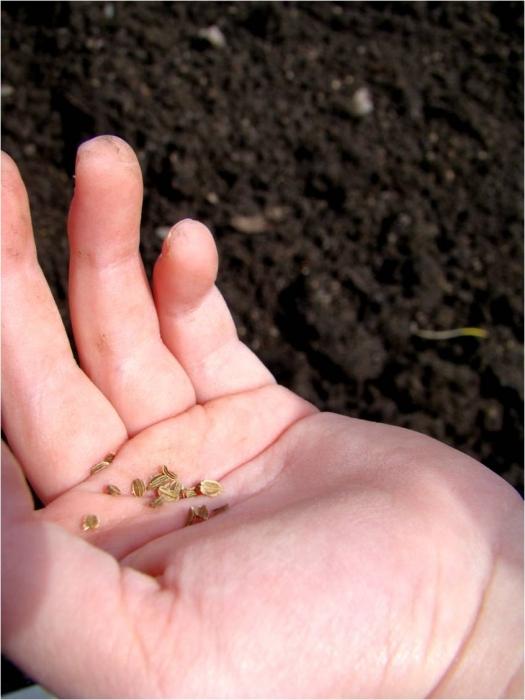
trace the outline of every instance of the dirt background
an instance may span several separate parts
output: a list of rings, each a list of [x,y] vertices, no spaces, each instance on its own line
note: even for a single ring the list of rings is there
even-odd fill
[[[4,2],[3,7],[3,147],[17,160],[29,189],[40,259],[68,328],[66,214],[71,194],[75,150],[82,141],[100,133],[116,133],[137,149],[146,181],[141,245],[148,273],[161,247],[161,231],[186,215],[206,222],[216,235],[221,257],[220,287],[231,307],[241,336],[284,384],[324,409],[407,427],[429,434],[478,458],[523,493],[523,143],[523,4],[517,2],[419,3],[324,3]],[[490,337],[431,341],[414,336],[414,328],[443,330],[473,325],[487,330]],[[353,96],[362,87],[371,93],[373,112],[356,117]],[[26,682],[4,665],[3,692]],[[203,33],[212,26],[220,30],[218,37]]]

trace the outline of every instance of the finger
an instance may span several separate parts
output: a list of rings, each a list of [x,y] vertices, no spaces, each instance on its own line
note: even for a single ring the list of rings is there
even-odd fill
[[[2,448],[2,649],[13,662],[59,697],[148,697],[157,690],[151,685],[154,675],[148,664],[148,643],[137,615],[154,618],[168,613],[167,601],[160,598],[158,585],[154,580],[135,571],[121,568],[114,558],[85,541],[70,534],[58,526],[36,518],[31,511],[30,496],[19,467],[10,452]]]
[[[167,417],[178,414],[195,403],[195,395],[187,375],[162,341],[155,307],[139,253],[140,217],[142,202],[142,181],[139,163],[131,148],[117,137],[103,136],[87,142],[80,147],[77,158],[75,191],[69,218],[69,232],[71,252],[69,293],[73,328],[82,367],[113,404],[132,434]]]
[[[20,518],[24,518],[33,511],[34,507],[32,496],[22,471],[18,466],[12,453],[2,439],[1,445],[2,483],[1,500],[2,516],[6,518],[8,522],[13,523],[17,522]]]
[[[238,338],[234,323],[225,301],[215,285],[218,263],[217,250],[211,234],[205,226],[193,220],[183,220],[173,228],[164,243],[162,254],[157,261],[154,271],[154,289],[163,340],[178,359],[191,379],[199,402],[203,402],[225,395],[258,388],[275,382],[272,375],[260,361]]]
[[[109,403],[89,380],[76,364],[57,308],[36,257],[27,194],[16,165],[7,154],[2,154],[2,393],[3,406],[2,424],[11,448],[24,465],[29,479],[41,499],[47,501],[84,478],[90,466],[108,452],[117,450],[127,437],[124,425]]]

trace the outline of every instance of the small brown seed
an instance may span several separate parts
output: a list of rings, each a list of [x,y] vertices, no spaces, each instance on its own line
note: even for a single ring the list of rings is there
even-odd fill
[[[190,507],[185,525],[188,526],[192,525],[197,520],[196,513],[196,509],[192,507]]]
[[[181,498],[188,498],[195,497],[198,495],[196,490],[192,488],[187,488],[183,487],[181,490]]]
[[[218,508],[214,509],[210,512],[210,517],[212,517],[218,515],[223,512],[229,509],[229,504],[226,504]]]
[[[100,526],[100,521],[97,515],[92,514],[88,514],[83,517],[81,525],[83,531],[86,531],[99,528]]]
[[[196,514],[199,519],[203,520],[207,520],[209,517],[209,512],[206,506],[202,505],[196,509]]]
[[[119,495],[122,493],[121,492],[118,486],[112,484],[108,484],[106,487],[106,493],[110,495]]]
[[[168,484],[170,480],[165,474],[161,473],[153,476],[148,483],[147,488],[149,490],[156,490],[160,486]]]
[[[131,486],[131,491],[132,495],[139,497],[143,496],[145,492],[146,488],[144,482],[140,479],[134,479]]]
[[[115,456],[115,453],[109,453],[104,457],[104,461],[110,463],[114,460]]]
[[[110,465],[110,462],[106,461],[102,461],[90,467],[90,474],[92,475],[106,468]]]
[[[169,469],[166,465],[162,465],[162,473],[172,480],[177,480],[178,478],[177,474],[176,474]]]
[[[192,525],[206,520],[209,518],[209,514],[208,510],[206,506],[201,506],[196,508],[190,507],[186,523],[186,526]]]
[[[165,503],[166,499],[162,496],[159,496],[150,501],[149,506],[153,508],[159,507]]]
[[[180,493],[181,489],[180,484],[172,489],[168,486],[160,486],[157,491],[158,495],[164,497],[168,501],[177,501],[180,497]]]
[[[212,480],[204,480],[199,483],[197,488],[198,492],[203,495],[210,497],[214,497],[218,495],[222,492],[222,487],[220,483],[216,481]]]

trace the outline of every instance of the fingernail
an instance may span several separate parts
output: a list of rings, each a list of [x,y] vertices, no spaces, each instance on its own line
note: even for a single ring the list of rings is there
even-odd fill
[[[174,229],[172,228],[169,232],[164,240],[163,247],[163,253],[164,251],[165,250],[169,250],[171,243],[171,242],[173,235]]]
[[[163,243],[162,252],[169,251],[173,243],[176,236],[184,236],[185,232],[184,230],[187,225],[194,223],[194,220],[190,218],[185,218],[175,224],[170,230],[165,238]]]
[[[168,252],[173,244],[175,238],[177,234],[177,225],[172,226],[164,240],[162,252]]]
[[[189,224],[192,224],[196,221],[188,217],[187,217],[177,222],[173,228],[173,230],[180,230]]]
[[[77,164],[81,158],[90,157],[106,157],[110,155],[123,162],[132,162],[137,160],[134,151],[124,140],[117,136],[113,135],[99,135],[82,143],[77,150]]]

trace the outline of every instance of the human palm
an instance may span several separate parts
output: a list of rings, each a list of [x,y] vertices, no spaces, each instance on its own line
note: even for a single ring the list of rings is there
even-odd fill
[[[521,624],[519,613],[521,501],[507,485],[473,460],[417,433],[322,412],[278,384],[257,358],[238,340],[228,308],[215,286],[217,254],[211,234],[200,224],[185,219],[172,230],[155,267],[152,296],[138,252],[142,184],[138,162],[126,143],[104,136],[83,145],[77,158],[75,192],[68,226],[71,252],[69,301],[81,371],[73,357],[57,310],[36,259],[25,192],[14,163],[3,157],[3,427],[11,448],[46,507],[34,512],[14,457],[5,449],[3,494],[4,642],[8,655],[58,695],[94,697],[255,696],[278,697],[420,697],[430,694],[460,695],[465,686],[495,695],[504,691],[517,670]],[[147,479],[165,463],[189,487],[205,478],[220,480],[224,490],[212,503],[201,497],[149,508],[145,500],[128,494],[133,478]],[[184,528],[189,505],[231,506],[207,522]],[[490,615],[497,617],[505,647],[497,672],[486,673],[486,656],[500,651]],[[110,467],[90,476],[90,467],[110,451],[117,454]],[[101,528],[83,533],[82,516],[97,513]],[[120,497],[104,493],[108,482],[121,487]],[[503,576],[507,586],[493,586]]]

